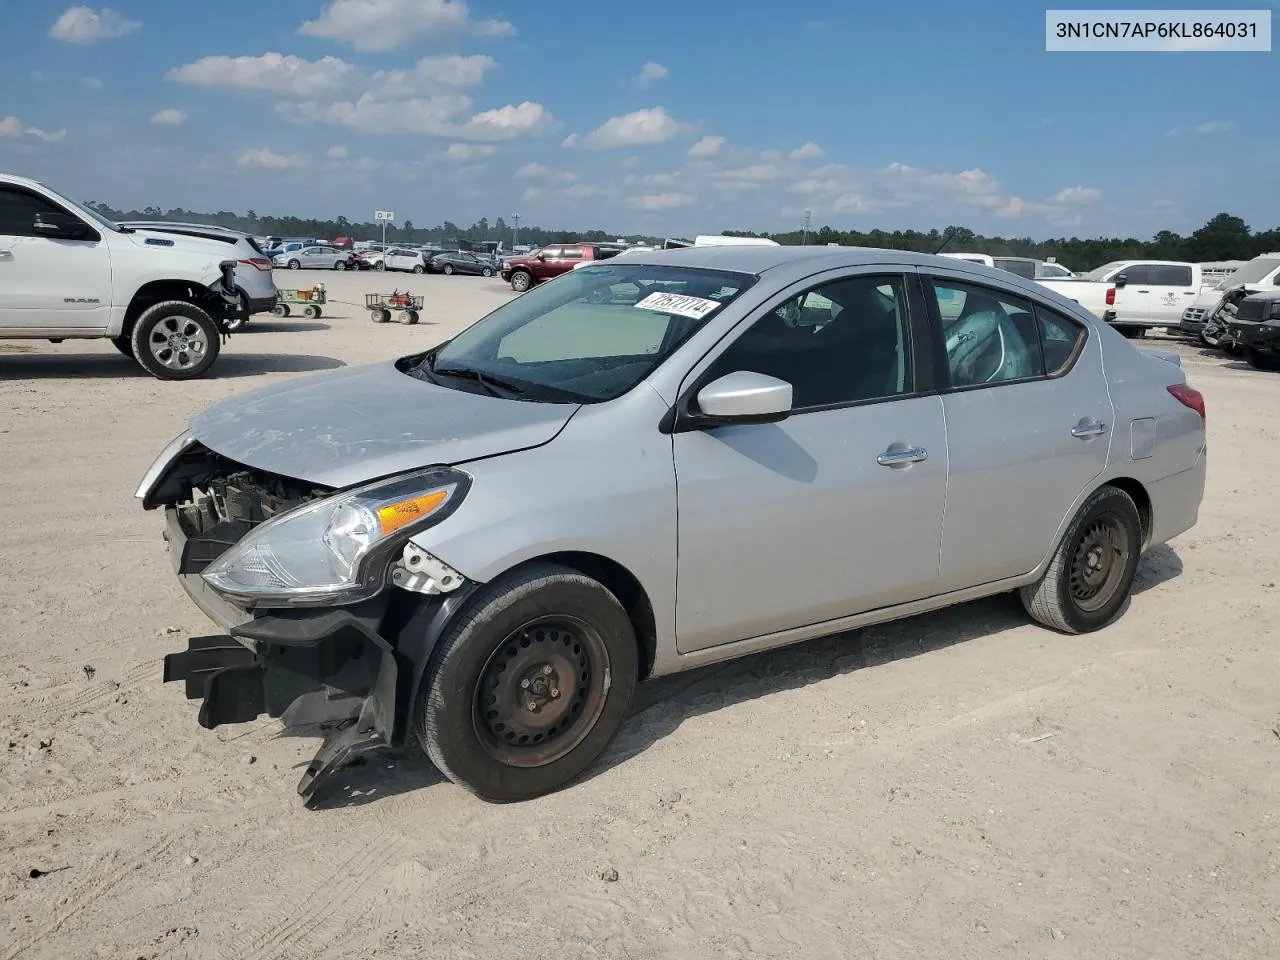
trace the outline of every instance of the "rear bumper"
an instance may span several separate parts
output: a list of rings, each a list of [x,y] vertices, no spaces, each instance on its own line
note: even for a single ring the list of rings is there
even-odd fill
[[[1202,447],[1194,465],[1188,469],[1149,484],[1147,488],[1152,510],[1152,528],[1149,546],[1153,546],[1167,541],[1193,527],[1198,520],[1198,512],[1204,496],[1207,461],[1207,447]]]
[[[251,315],[263,313],[272,313],[277,302],[275,296],[251,299],[248,300],[248,311]]]

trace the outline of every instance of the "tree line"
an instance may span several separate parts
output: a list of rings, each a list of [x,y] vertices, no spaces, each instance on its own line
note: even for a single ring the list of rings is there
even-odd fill
[[[1059,238],[1040,240],[982,235],[960,225],[926,232],[913,230],[840,230],[827,225],[806,234],[799,230],[777,233],[725,230],[726,235],[770,238],[786,246],[801,243],[875,247],[924,252],[975,252],[998,256],[1018,256],[1057,260],[1076,270],[1088,270],[1110,261],[1143,258],[1197,262],[1250,259],[1264,252],[1280,251],[1280,227],[1255,232],[1239,217],[1221,212],[1187,237],[1165,230],[1148,240],[1133,238]],[[215,224],[263,236],[297,236],[330,239],[343,235],[358,240],[377,240],[384,236],[380,222],[353,222],[344,217],[326,220],[292,217],[261,216],[251,209],[245,215],[229,211],[203,213],[177,208],[163,211],[156,207],[124,211],[97,201],[88,204],[111,220],[165,220]],[[537,246],[559,242],[601,242],[622,238],[632,242],[660,243],[664,237],[619,234],[598,229],[570,230],[511,224],[501,217],[491,222],[485,217],[464,228],[450,221],[429,227],[415,226],[411,221],[387,226],[386,237],[389,242],[428,244],[453,239],[501,241],[508,250],[515,242]]]

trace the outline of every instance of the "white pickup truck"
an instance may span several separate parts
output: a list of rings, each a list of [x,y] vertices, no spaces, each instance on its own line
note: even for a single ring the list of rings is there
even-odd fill
[[[1194,263],[1148,260],[1127,260],[1108,263],[1077,279],[1039,280],[1035,281],[1080,304],[1128,336],[1139,336],[1147,327],[1177,327],[1184,309],[1194,301],[1204,282],[1200,266]]]
[[[159,379],[186,380],[204,375],[217,359],[227,324],[247,315],[245,303],[235,289],[235,259],[226,259],[226,246],[216,241],[126,228],[30,179],[0,173],[0,339],[47,339],[55,343],[68,339],[105,338]]]

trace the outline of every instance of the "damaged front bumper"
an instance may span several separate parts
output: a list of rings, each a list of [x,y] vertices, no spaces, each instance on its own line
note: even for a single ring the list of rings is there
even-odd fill
[[[195,604],[226,632],[188,638],[187,649],[164,657],[164,681],[183,682],[187,698],[200,700],[199,724],[209,730],[224,724],[249,722],[263,716],[281,719],[286,728],[323,724],[332,725],[298,785],[298,793],[310,804],[328,778],[356,758],[378,750],[404,746],[412,729],[412,711],[431,651],[450,617],[476,586],[467,582],[447,595],[435,596],[389,588],[365,602],[339,608],[283,609],[248,612],[225,600],[199,574],[226,545],[202,536],[188,536],[176,507],[167,507],[165,536],[177,578]]]

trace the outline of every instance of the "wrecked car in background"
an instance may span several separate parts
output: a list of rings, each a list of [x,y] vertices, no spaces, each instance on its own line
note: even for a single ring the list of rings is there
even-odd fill
[[[344,762],[369,750],[418,744],[445,776],[491,802],[528,799],[569,784],[599,758],[624,722],[638,681],[996,593],[1018,591],[1031,618],[1066,634],[1099,630],[1124,612],[1140,554],[1195,524],[1205,482],[1204,402],[1177,364],[1140,350],[1072,301],[1012,274],[954,260],[885,250],[734,246],[637,253],[576,270],[511,301],[436,348],[391,362],[295,379],[223,401],[195,417],[147,471],[136,493],[145,509],[164,509],[168,544],[181,585],[220,628],[165,658],[165,680],[183,683],[206,728],[271,715],[291,725],[336,721],[298,787],[307,798]]]

